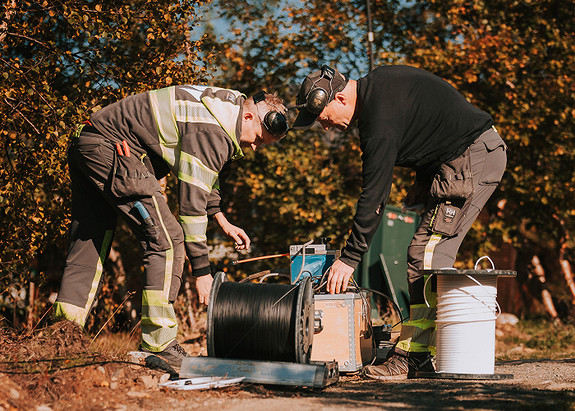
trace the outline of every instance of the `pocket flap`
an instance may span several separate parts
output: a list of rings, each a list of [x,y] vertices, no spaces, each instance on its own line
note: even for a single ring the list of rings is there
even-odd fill
[[[498,148],[503,147],[506,151],[507,147],[507,146],[504,141],[503,141],[499,135],[494,135],[487,138],[483,141],[483,142],[489,152],[493,151]]]

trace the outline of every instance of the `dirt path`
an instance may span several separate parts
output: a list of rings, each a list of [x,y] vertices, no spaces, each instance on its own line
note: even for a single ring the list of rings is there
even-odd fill
[[[227,388],[201,391],[178,391],[159,388],[157,384],[170,376],[159,371],[90,352],[85,340],[69,328],[49,330],[30,338],[16,337],[0,333],[0,411],[17,409],[28,410],[179,410],[184,409],[272,411],[288,410],[391,409],[524,409],[575,410],[575,359],[551,360],[529,360],[498,362],[494,374],[512,374],[514,378],[494,381],[466,380],[414,379],[392,382],[381,382],[363,379],[358,376],[342,376],[339,382],[322,390],[246,384]]]

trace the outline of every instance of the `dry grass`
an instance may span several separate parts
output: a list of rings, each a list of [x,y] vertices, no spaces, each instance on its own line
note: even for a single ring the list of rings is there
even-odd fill
[[[552,322],[545,319],[534,319],[530,320],[522,320],[514,326],[510,325],[498,326],[497,331],[496,356],[498,360],[543,359],[571,359],[575,358],[575,324],[565,324],[558,322]]]
[[[118,332],[116,333],[103,333],[101,334],[91,342],[90,348],[99,353],[113,357],[120,357],[131,351],[137,350],[140,343],[140,337],[139,333],[131,334],[124,332]]]

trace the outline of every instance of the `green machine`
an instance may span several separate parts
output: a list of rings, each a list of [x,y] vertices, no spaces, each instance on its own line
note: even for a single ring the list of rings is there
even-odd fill
[[[406,275],[407,269],[407,249],[420,222],[420,218],[418,214],[412,211],[402,212],[400,208],[392,206],[386,206],[382,221],[374,236],[369,250],[364,255],[360,264],[354,274],[361,287],[368,288],[384,293],[396,303],[400,310],[403,318],[409,318],[409,293]],[[376,313],[371,316],[374,317]]]

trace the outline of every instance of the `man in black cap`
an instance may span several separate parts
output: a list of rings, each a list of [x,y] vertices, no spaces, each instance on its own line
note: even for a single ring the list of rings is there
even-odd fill
[[[416,171],[415,182],[408,192],[404,205],[410,208],[419,207],[422,219],[408,249],[408,276],[410,299],[410,320],[403,324],[400,337],[394,349],[382,365],[365,367],[364,376],[383,380],[400,378],[418,371],[433,372],[432,360],[435,353],[435,334],[436,294],[424,289],[425,277],[419,270],[452,267],[463,238],[502,178],[506,164],[506,146],[496,130],[491,116],[471,104],[454,88],[441,78],[423,70],[406,66],[386,66],[378,68],[356,81],[348,79],[332,68],[325,66],[319,71],[313,72],[304,80],[297,97],[298,116],[293,124],[293,129],[306,130],[317,120],[326,131],[333,127],[345,131],[354,120],[358,121],[363,167],[363,182],[350,235],[339,259],[335,261],[328,274],[327,289],[330,293],[344,292],[353,273],[370,244],[379,225],[391,189],[394,166],[408,167]]]

